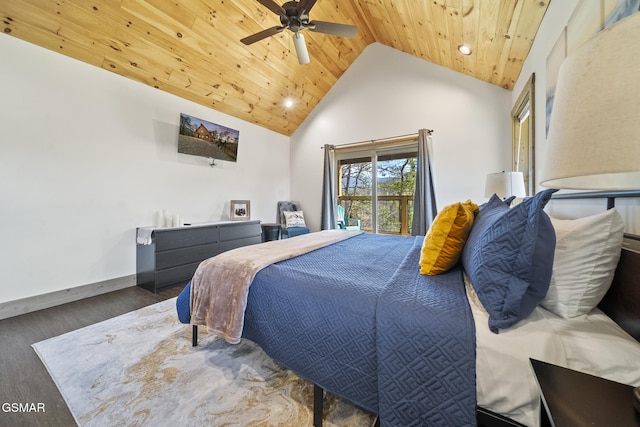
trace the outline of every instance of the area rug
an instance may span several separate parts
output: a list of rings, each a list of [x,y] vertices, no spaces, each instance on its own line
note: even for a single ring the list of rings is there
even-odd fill
[[[313,385],[272,360],[255,344],[246,339],[234,346],[206,334],[200,326],[199,346],[191,347],[191,327],[178,322],[175,307],[174,298],[32,345],[60,391],[79,426],[153,426],[157,425],[258,426],[313,426]],[[327,393],[324,404],[325,426],[371,426],[374,420],[371,415]]]

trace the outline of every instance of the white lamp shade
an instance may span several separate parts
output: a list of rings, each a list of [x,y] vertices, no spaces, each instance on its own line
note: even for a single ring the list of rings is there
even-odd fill
[[[501,172],[497,173],[487,174],[485,188],[485,197],[490,197],[494,194],[504,199],[512,196],[521,197],[525,197],[526,195],[524,183],[524,177],[522,172]]]
[[[293,38],[294,46],[297,54],[298,60],[300,65],[309,64],[310,60],[309,56],[304,37],[300,32],[295,32]]]
[[[588,42],[565,59],[560,70],[553,106],[544,165],[541,175],[541,185],[550,188],[592,190],[634,190],[640,187],[640,12],[635,14],[598,33]]]

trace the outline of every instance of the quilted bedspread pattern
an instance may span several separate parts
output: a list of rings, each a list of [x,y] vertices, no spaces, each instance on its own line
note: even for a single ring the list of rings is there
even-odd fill
[[[271,265],[258,273],[249,291],[243,336],[256,342],[274,359],[328,391],[347,399],[366,410],[380,414],[382,426],[455,425],[475,425],[476,394],[475,387],[475,333],[472,316],[466,297],[462,274],[459,270],[440,276],[420,276],[418,261],[423,238],[363,234],[292,259]]]
[[[466,295],[461,269],[437,276],[420,275],[417,267],[420,255],[421,241],[417,241],[380,296],[376,315],[377,337],[379,404],[379,416],[383,426],[476,426],[475,337],[475,325]]]

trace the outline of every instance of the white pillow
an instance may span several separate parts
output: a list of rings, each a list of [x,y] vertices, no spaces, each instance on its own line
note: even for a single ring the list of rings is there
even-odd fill
[[[624,221],[616,209],[610,209],[605,212],[593,216],[571,220],[563,220],[551,218],[556,234],[556,245],[552,276],[549,289],[545,299],[539,304],[562,318],[571,318],[588,313],[598,305],[610,287],[620,255],[623,238]]]
[[[306,227],[303,211],[284,211],[285,221],[285,228],[296,227]]]

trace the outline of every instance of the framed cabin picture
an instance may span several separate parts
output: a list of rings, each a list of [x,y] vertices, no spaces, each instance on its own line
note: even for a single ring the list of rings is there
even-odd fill
[[[178,152],[180,153],[227,161],[236,162],[237,158],[239,138],[239,131],[182,113],[180,113],[180,121],[178,143]]]

